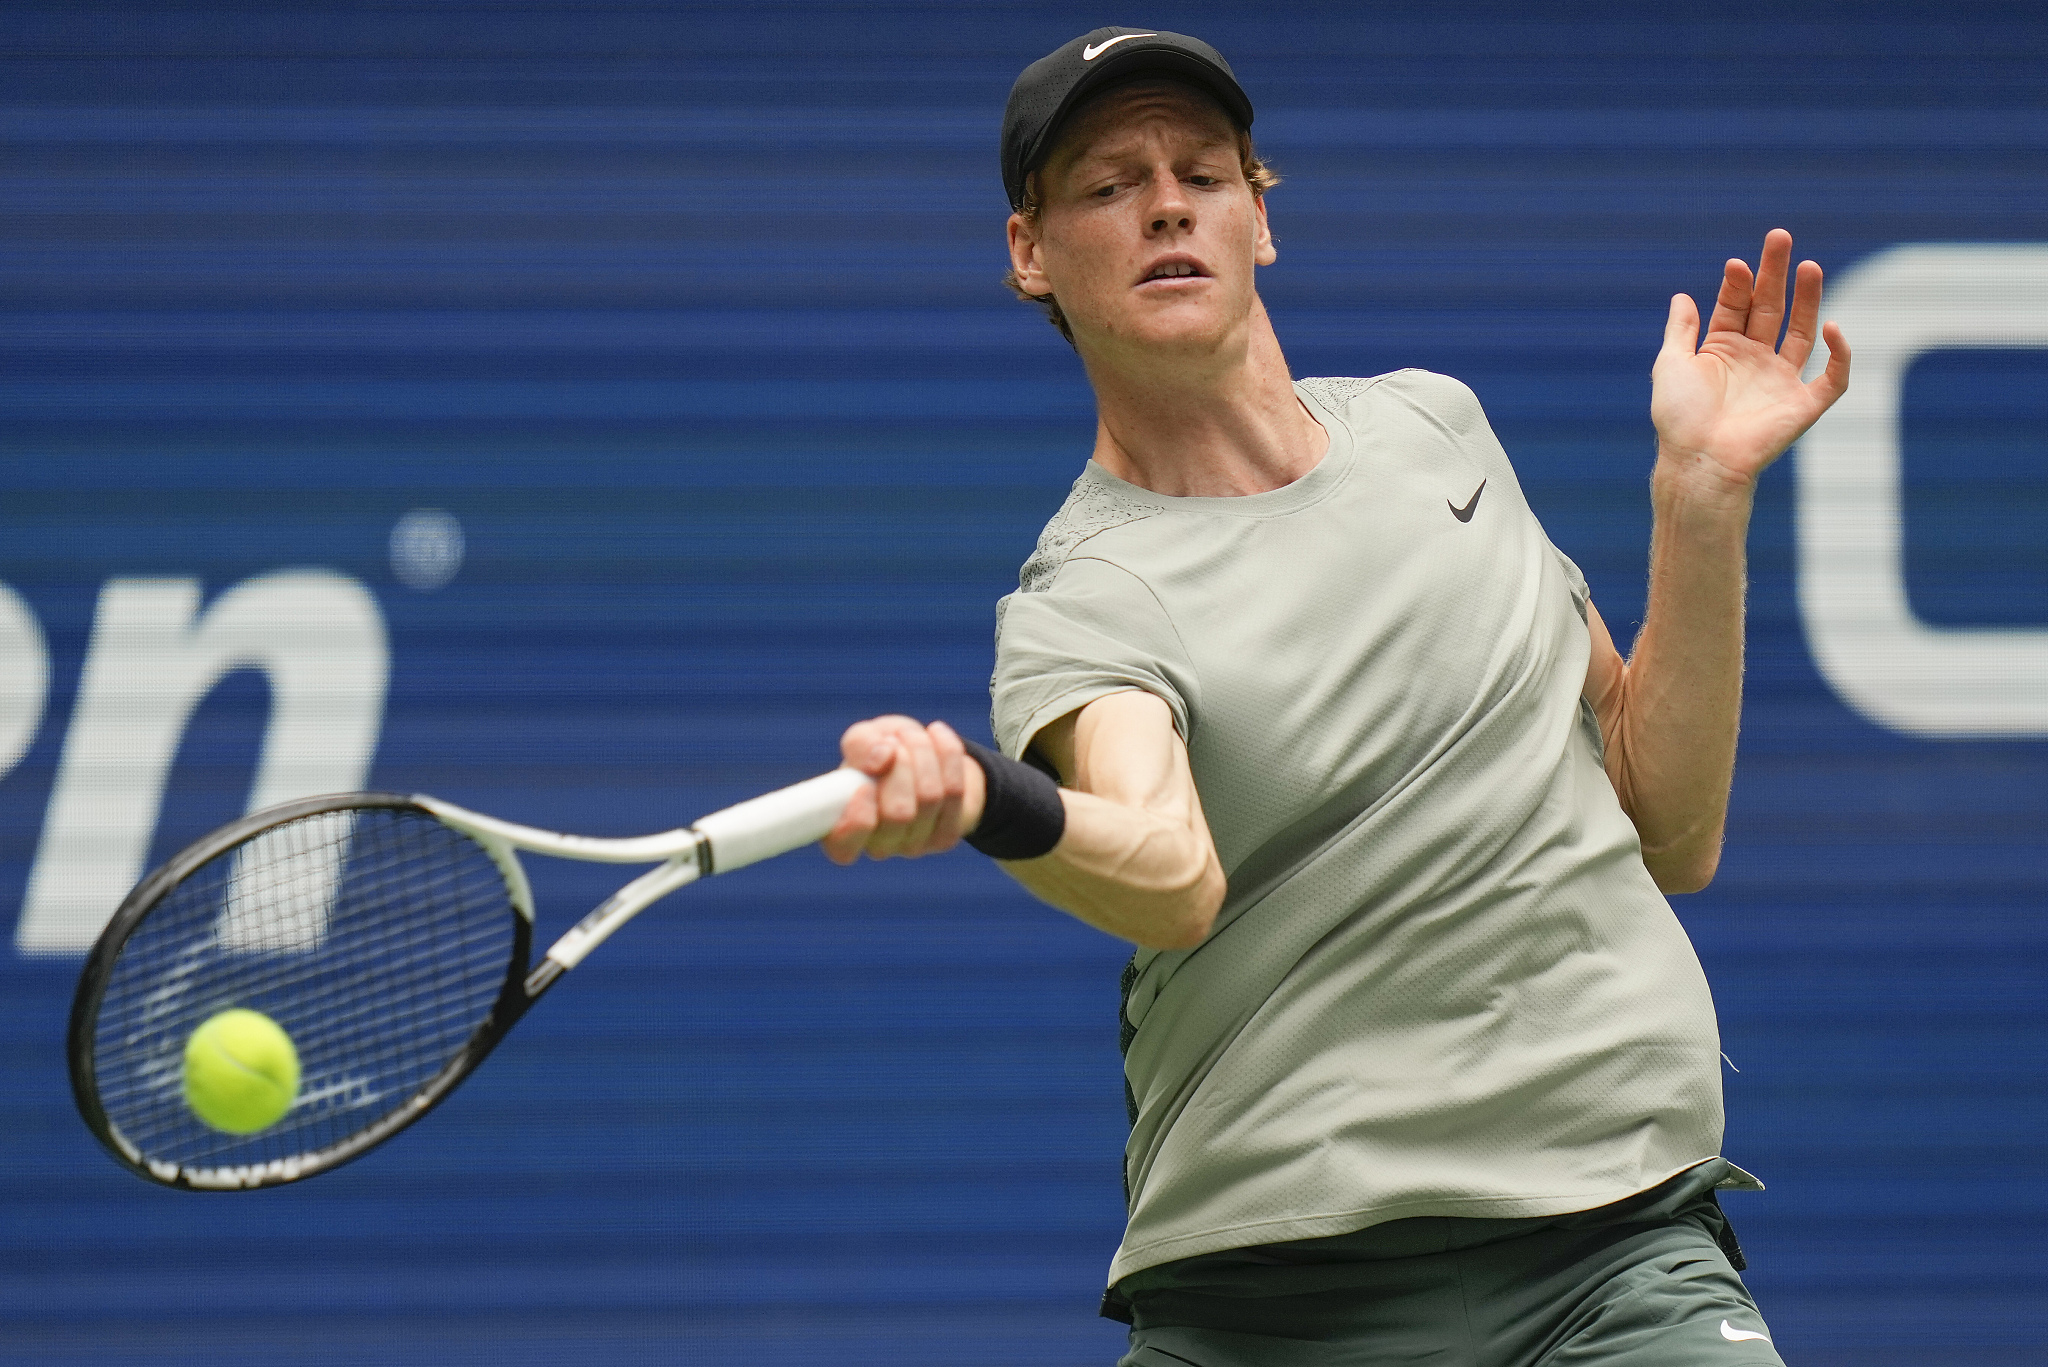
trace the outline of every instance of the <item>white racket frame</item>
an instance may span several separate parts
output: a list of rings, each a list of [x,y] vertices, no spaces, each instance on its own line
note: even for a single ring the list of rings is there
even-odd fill
[[[539,997],[587,954],[654,901],[699,878],[745,866],[819,840],[834,827],[848,802],[873,782],[857,771],[842,768],[706,816],[687,828],[618,840],[571,835],[506,822],[429,796],[382,793],[336,794],[281,804],[230,823],[180,851],[131,890],[90,954],[73,999],[66,1045],[74,1094],[87,1125],[125,1167],[150,1181],[191,1190],[245,1190],[296,1181],[337,1167],[381,1144],[428,1113],[478,1067]],[[360,809],[396,809],[422,812],[475,841],[497,865],[520,923],[498,996],[466,1042],[411,1097],[362,1128],[320,1149],[258,1163],[197,1167],[149,1157],[122,1133],[100,1103],[96,1057],[98,1016],[110,969],[138,925],[185,877],[275,829],[308,817]],[[536,963],[527,957],[534,911],[531,889],[518,855],[520,850],[588,862],[658,865],[623,886],[561,938]]]
[[[687,827],[640,837],[602,838],[561,833],[525,826],[472,811],[425,794],[410,799],[446,825],[478,841],[500,869],[515,907],[530,923],[535,915],[532,893],[517,851],[591,862],[626,864],[656,863],[660,866],[625,884],[556,941],[543,956],[557,966],[546,978],[572,968],[646,907],[699,878],[730,871],[818,841],[833,829],[849,800],[874,782],[856,769],[840,768],[708,815]]]

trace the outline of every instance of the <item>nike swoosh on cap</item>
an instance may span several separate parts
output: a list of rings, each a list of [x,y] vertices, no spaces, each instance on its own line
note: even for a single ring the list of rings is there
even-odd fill
[[[1769,1336],[1759,1332],[1735,1329],[1724,1319],[1720,1325],[1720,1331],[1723,1338],[1732,1342],[1756,1340],[1771,1342]]]
[[[1085,46],[1082,55],[1083,61],[1092,61],[1115,44],[1131,39],[1143,37],[1159,36],[1155,33],[1134,33],[1114,37],[1098,45]]]

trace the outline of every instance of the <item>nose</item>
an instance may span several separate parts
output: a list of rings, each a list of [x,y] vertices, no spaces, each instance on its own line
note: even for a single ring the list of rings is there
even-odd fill
[[[1178,177],[1170,170],[1163,169],[1153,175],[1154,198],[1148,223],[1148,235],[1154,236],[1174,231],[1184,232],[1192,229],[1194,222],[1193,205]]]

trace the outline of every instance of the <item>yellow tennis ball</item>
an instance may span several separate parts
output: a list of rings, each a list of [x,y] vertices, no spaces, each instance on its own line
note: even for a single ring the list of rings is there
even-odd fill
[[[289,1111],[297,1095],[301,1072],[297,1052],[290,1037],[272,1018],[252,1010],[235,1007],[208,1018],[189,1038],[184,1055],[184,1096],[193,1113],[214,1129],[233,1134],[253,1134],[275,1124]]]

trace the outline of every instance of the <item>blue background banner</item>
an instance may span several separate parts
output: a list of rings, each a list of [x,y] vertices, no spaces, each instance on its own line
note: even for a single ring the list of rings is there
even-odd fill
[[[1884,431],[1842,459],[1896,463],[1898,495],[1876,511],[1810,484],[1799,454],[1767,478],[1754,522],[1748,692],[1727,856],[1711,890],[1675,902],[1714,983],[1729,1058],[1727,1154],[1771,1186],[1727,1201],[1780,1348],[1795,1365],[2009,1364],[2048,1355],[2048,840],[2048,509],[2048,22],[2037,5],[1730,5],[1667,21],[1625,4],[1176,7],[1129,15],[1050,5],[304,5],[9,7],[0,25],[0,714],[0,906],[17,928],[0,955],[0,1357],[25,1362],[1108,1364],[1122,1338],[1093,1308],[1121,1223],[1115,943],[1033,902],[976,855],[840,871],[811,851],[688,891],[597,953],[438,1114],[358,1164],[298,1187],[229,1197],[156,1190],[115,1168],[75,1118],[62,1031],[94,904],[64,842],[128,793],[150,864],[249,804],[279,683],[202,631],[229,591],[316,569],[389,677],[365,743],[319,763],[528,823],[603,835],[653,831],[830,766],[845,722],[884,710],[945,717],[984,737],[993,607],[1089,451],[1092,400],[1066,345],[1002,288],[999,108],[1021,65],[1099,23],[1145,20],[1215,42],[1256,101],[1281,257],[1261,281],[1296,375],[1446,371],[1477,390],[1554,541],[1580,563],[1618,636],[1641,619],[1649,520],[1648,372],[1670,293],[1712,291],[1721,264],[1781,225],[1848,290],[1899,244],[1952,244],[2011,283],[1997,309],[1906,279],[1866,332],[1924,306],[1962,318],[1939,343],[1900,345]],[[2018,671],[1958,731],[1858,700],[1887,652],[1827,656],[1815,535],[1895,526],[1902,630],[1934,661],[1972,641]],[[153,738],[168,766],[155,800],[145,743],[86,732],[81,679],[115,699],[185,686]],[[108,610],[140,581],[196,584],[187,636],[123,635]],[[611,889],[613,872],[533,860],[544,941]]]

